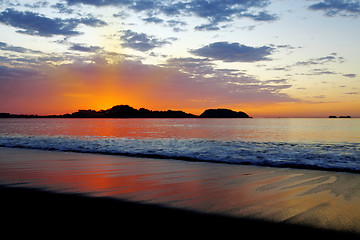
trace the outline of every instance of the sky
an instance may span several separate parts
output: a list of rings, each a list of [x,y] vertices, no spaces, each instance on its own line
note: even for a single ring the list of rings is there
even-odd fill
[[[360,117],[360,0],[196,0],[188,1],[166,0],[73,0],[51,1],[0,0],[0,111],[18,114],[37,114],[42,115],[71,113],[81,109],[100,110],[123,104],[138,108],[142,107],[153,110],[181,110],[197,115],[209,108],[230,108],[237,111],[243,111],[254,117],[326,117],[330,115]]]

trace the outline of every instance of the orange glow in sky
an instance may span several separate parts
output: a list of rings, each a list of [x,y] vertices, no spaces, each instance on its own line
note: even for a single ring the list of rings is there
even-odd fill
[[[245,112],[254,117],[326,117],[330,115],[360,117],[360,49],[358,45],[360,38],[360,15],[356,4],[341,4],[336,1],[325,1],[327,7],[319,8],[317,4],[323,1],[226,1],[220,4],[215,1],[198,0],[174,3],[162,0],[150,4],[146,1],[104,1],[66,0],[54,5],[51,1],[47,0],[31,4],[24,0],[18,0],[16,6],[7,1],[0,4],[0,95],[0,111],[16,114],[37,114],[42,115],[71,113],[81,109],[101,110],[124,104],[137,108],[143,107],[152,110],[180,110],[199,115],[207,108],[228,108]]]
[[[124,62],[117,65],[89,65],[69,66],[60,68],[55,71],[46,72],[46,80],[32,80],[37,84],[33,85],[26,84],[22,85],[8,86],[18,89],[20,101],[10,101],[2,106],[4,112],[47,115],[45,114],[61,114],[74,112],[80,109],[92,109],[97,110],[108,109],[115,105],[126,104],[136,108],[144,107],[153,110],[181,110],[195,114],[201,114],[205,109],[218,107],[229,108],[239,111],[244,111],[254,117],[326,117],[330,115],[349,115],[349,113],[360,116],[359,112],[360,106],[359,102],[344,102],[326,103],[306,102],[294,99],[293,102],[279,102],[268,100],[258,101],[256,95],[241,103],[233,103],[222,91],[212,92],[205,83],[199,82],[192,84],[184,75],[173,69],[151,68],[142,64],[129,62]]]

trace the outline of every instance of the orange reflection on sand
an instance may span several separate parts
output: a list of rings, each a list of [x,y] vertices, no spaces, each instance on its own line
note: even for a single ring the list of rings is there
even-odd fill
[[[58,192],[71,192],[93,196],[105,196],[136,201],[146,203],[153,203],[201,212],[220,213],[228,216],[245,217],[268,220],[278,222],[282,221],[325,228],[359,232],[360,226],[360,212],[359,208],[360,200],[358,188],[359,174],[273,168],[249,166],[237,166],[225,164],[187,162],[171,160],[144,159],[92,154],[83,154],[29,150],[8,149],[0,151],[1,158],[0,179],[1,184],[24,184],[31,187]]]

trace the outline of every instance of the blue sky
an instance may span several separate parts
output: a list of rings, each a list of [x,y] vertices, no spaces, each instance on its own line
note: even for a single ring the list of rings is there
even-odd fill
[[[270,0],[266,1],[244,0],[196,0],[192,1],[148,0],[129,1],[105,0],[23,1],[0,1],[0,99],[3,103],[0,107],[0,112],[12,112],[48,114],[76,110],[80,107],[100,109],[122,104],[155,109],[181,109],[198,114],[206,107],[227,107],[250,112],[254,116],[325,116],[332,114],[360,116],[360,47],[360,1],[348,0]]]

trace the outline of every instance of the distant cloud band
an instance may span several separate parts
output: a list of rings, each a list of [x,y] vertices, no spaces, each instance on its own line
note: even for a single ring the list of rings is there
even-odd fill
[[[96,27],[97,26],[107,25],[104,21],[97,19],[93,17],[83,18],[73,18],[64,20],[59,18],[49,18],[39,14],[30,11],[22,12],[9,8],[4,11],[0,13],[0,23],[8,25],[21,29],[16,32],[31,35],[36,35],[46,37],[50,37],[56,35],[72,36],[82,34],[76,30],[77,26],[80,24]]]
[[[311,10],[318,11],[324,11],[326,16],[332,17],[337,15],[344,16],[359,16],[360,14],[360,1],[356,0],[323,0],[309,6],[310,11]]]
[[[258,47],[252,47],[244,45],[238,43],[220,42],[215,42],[201,48],[189,51],[193,54],[202,57],[207,57],[216,60],[221,60],[225,62],[252,62],[270,60],[268,57],[273,52],[274,48],[266,46]]]

